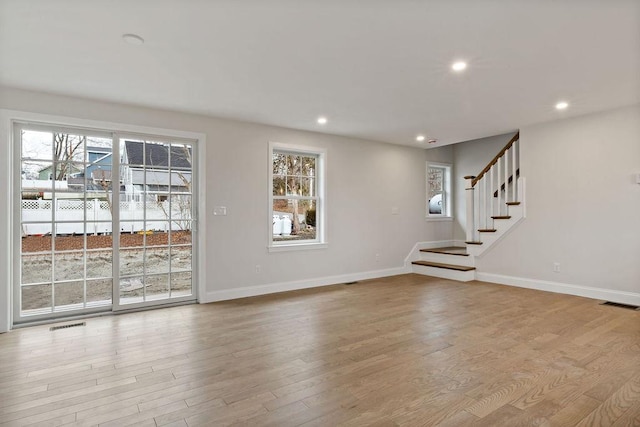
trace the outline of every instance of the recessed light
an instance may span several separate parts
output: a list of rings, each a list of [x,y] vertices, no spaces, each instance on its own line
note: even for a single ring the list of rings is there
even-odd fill
[[[570,105],[567,102],[563,101],[559,102],[555,105],[555,108],[559,110],[563,110],[567,108]]]
[[[451,67],[453,71],[459,72],[465,70],[467,67],[467,63],[462,61],[458,61],[458,62],[453,63]]]
[[[125,42],[129,44],[136,45],[140,45],[144,44],[144,39],[138,35],[134,34],[124,34],[122,37]]]
[[[425,136],[423,135],[418,135],[416,138],[417,141],[420,142],[424,141],[425,140]]]
[[[318,117],[317,122],[318,124],[323,125],[327,124],[328,121],[326,117],[320,116],[322,117]]]

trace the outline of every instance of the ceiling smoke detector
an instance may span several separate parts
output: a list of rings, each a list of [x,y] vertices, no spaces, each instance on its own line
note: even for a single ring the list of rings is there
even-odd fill
[[[144,44],[144,39],[140,36],[136,34],[128,33],[129,34],[124,34],[122,35],[122,39],[127,43],[133,45],[140,45]]]

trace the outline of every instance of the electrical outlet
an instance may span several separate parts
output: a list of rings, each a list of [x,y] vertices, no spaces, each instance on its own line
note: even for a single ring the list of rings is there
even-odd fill
[[[261,271],[261,267],[260,265],[256,265],[255,267],[255,271],[256,273],[260,273]]]
[[[553,272],[559,273],[561,271],[560,267],[560,263],[556,262],[554,262],[553,265]]]
[[[376,258],[376,262],[379,262],[380,260],[380,254],[378,253],[376,253],[375,258]]]

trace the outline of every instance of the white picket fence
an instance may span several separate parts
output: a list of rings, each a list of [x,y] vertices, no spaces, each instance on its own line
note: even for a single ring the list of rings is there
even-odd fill
[[[57,200],[22,200],[22,235],[42,235],[52,233],[60,235],[73,234],[99,234],[112,232],[112,217],[109,202],[97,199],[89,200],[74,200],[61,199]],[[150,201],[130,202],[124,201],[119,203],[121,232],[136,232],[146,230],[164,231],[173,230],[189,230],[191,226],[191,213],[187,206],[176,203]],[[52,229],[52,209],[55,204],[55,230]]]

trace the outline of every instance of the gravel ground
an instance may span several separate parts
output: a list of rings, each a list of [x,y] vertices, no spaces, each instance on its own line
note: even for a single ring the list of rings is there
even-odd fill
[[[51,307],[53,298],[55,306],[83,303],[84,292],[84,277],[85,261],[83,257],[84,236],[59,236],[55,237],[56,253],[51,256],[51,236],[30,236],[22,239],[23,250],[22,261],[22,284],[51,282],[52,266],[55,266],[54,277],[56,281],[70,281],[65,283],[57,283],[53,289],[51,283],[22,287],[22,310],[29,310]],[[120,299],[141,297],[145,291],[147,296],[152,298],[167,294],[170,286],[173,294],[189,294],[191,290],[191,247],[169,248],[165,246],[143,249],[134,247],[143,245],[145,236],[147,245],[168,245],[168,233],[155,233],[146,236],[133,234],[121,234],[120,270],[121,276],[131,276],[120,280]],[[98,249],[111,247],[111,236],[87,236],[87,247],[95,250],[86,252],[87,302],[110,301],[112,292],[112,251]],[[191,232],[173,232],[171,238],[172,243],[191,243]],[[169,267],[173,274],[169,278]],[[147,277],[143,276],[146,267]]]
[[[55,240],[56,251],[77,250],[81,250],[84,246],[84,235],[64,236],[57,236],[53,239],[51,235],[46,236],[27,236],[22,238],[22,252],[25,253],[51,251],[52,245],[52,241]],[[146,235],[140,234],[120,233],[120,247],[139,247],[144,245],[146,239],[146,246],[168,245],[169,241],[169,233],[161,232],[156,232]],[[112,248],[112,235],[87,235],[87,249]],[[173,231],[171,234],[171,244],[186,244],[191,243],[191,231]]]

